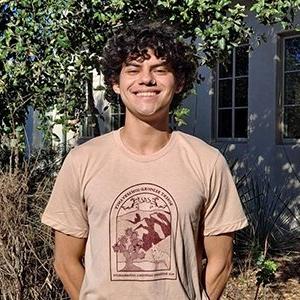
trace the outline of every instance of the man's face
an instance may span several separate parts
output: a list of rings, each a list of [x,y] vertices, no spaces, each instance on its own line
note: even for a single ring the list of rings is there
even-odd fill
[[[150,120],[156,117],[163,118],[168,118],[169,108],[175,93],[179,93],[182,89],[182,85],[178,84],[170,67],[163,58],[157,58],[151,49],[148,49],[149,59],[138,58],[135,60],[129,60],[123,63],[119,78],[119,82],[113,85],[114,91],[121,96],[123,102],[126,107],[126,117],[133,116],[145,120]]]

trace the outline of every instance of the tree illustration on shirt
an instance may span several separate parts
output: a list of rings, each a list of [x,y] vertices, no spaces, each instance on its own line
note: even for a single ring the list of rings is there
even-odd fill
[[[125,259],[125,267],[121,270],[124,271],[134,271],[143,270],[139,267],[133,264],[133,262],[138,259],[142,259],[145,257],[145,253],[142,249],[143,244],[143,240],[138,237],[138,233],[131,228],[127,228],[125,231],[125,235],[123,235],[119,238],[117,243],[116,243],[112,246],[115,253],[122,253]]]

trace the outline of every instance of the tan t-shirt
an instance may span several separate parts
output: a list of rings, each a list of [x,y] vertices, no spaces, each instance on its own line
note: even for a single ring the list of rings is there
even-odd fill
[[[85,275],[79,299],[87,300],[164,299],[164,300],[207,299],[201,284],[201,254],[203,249],[197,243],[199,237],[235,231],[246,226],[247,222],[227,164],[219,151],[199,139],[177,131],[173,132],[167,145],[153,155],[136,155],[127,150],[122,143],[119,130],[94,139],[72,150],[67,157],[59,174],[50,200],[42,218],[42,222],[66,234],[81,238],[87,238],[85,258]]]

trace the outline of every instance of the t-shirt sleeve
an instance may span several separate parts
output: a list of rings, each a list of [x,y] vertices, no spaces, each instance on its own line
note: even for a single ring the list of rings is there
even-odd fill
[[[67,156],[58,174],[50,199],[42,216],[42,223],[46,224],[54,229],[69,235],[80,238],[86,238],[88,234],[88,228],[87,213],[83,197],[81,191],[81,181],[78,174],[79,172],[78,168],[75,168],[71,151]]]
[[[224,157],[219,153],[211,174],[209,182],[209,186],[208,197],[205,210],[204,225],[204,230],[203,232],[204,236],[217,235],[222,233],[233,232],[243,228],[248,225],[246,216],[245,216],[237,190],[234,183],[230,170]]]

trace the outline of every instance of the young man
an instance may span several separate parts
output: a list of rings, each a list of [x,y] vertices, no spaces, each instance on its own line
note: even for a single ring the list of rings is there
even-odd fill
[[[192,86],[197,66],[196,57],[192,49],[177,39],[173,29],[161,24],[153,24],[131,28],[119,33],[108,42],[103,54],[102,69],[107,87],[107,92],[113,99],[113,92],[121,98],[126,108],[125,126],[118,130],[94,139],[72,150],[67,157],[59,174],[50,200],[42,218],[43,222],[55,229],[55,269],[72,299],[96,300],[105,299],[128,299],[132,300],[157,299],[169,300],[202,299],[219,299],[230,273],[231,267],[233,232],[244,227],[247,223],[227,164],[219,152],[199,139],[177,131],[172,132],[169,128],[169,111],[177,106],[184,94]],[[202,271],[202,258],[207,257],[206,267]]]

